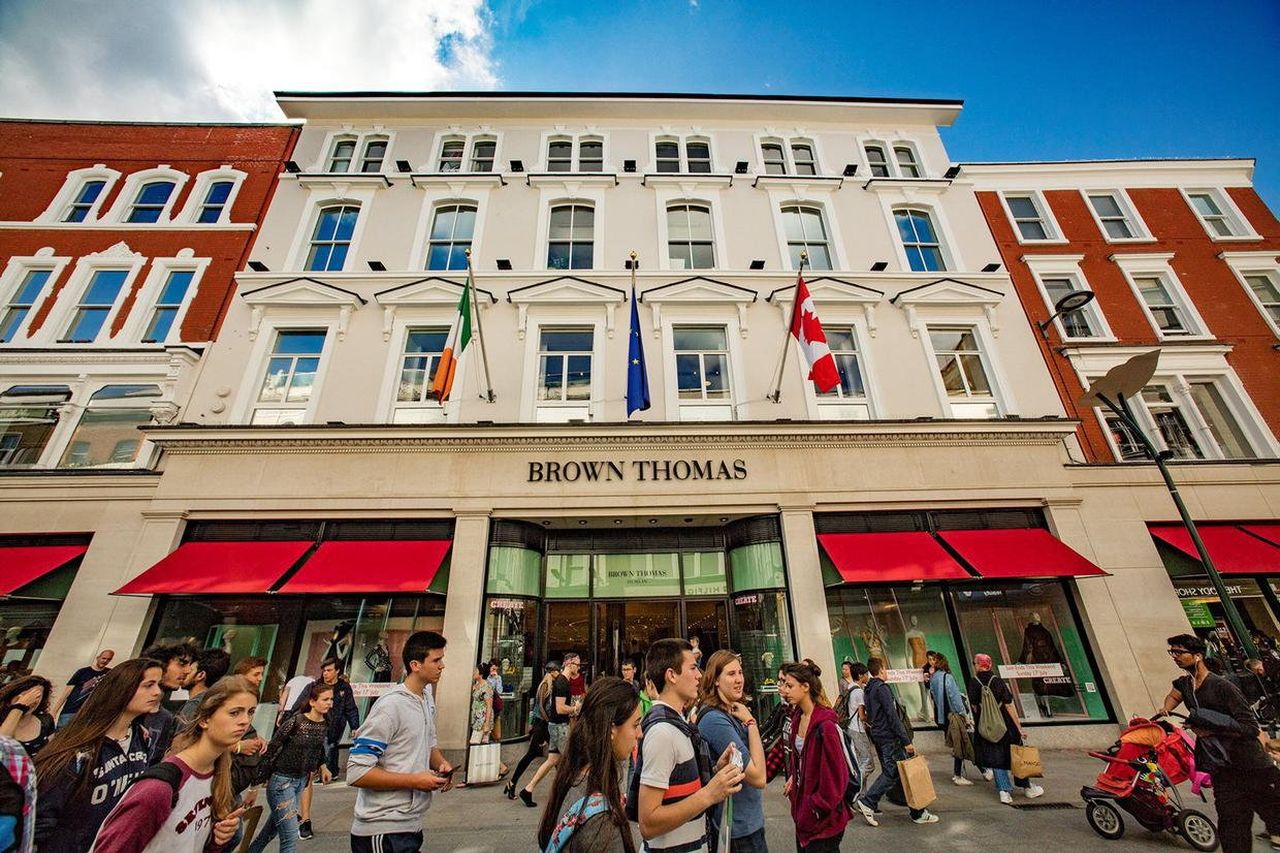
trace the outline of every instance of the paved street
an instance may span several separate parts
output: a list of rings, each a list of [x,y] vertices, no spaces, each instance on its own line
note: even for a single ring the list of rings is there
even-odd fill
[[[860,820],[850,824],[842,850],[885,850],[1010,851],[1048,843],[1079,851],[1190,851],[1188,844],[1171,836],[1153,836],[1128,820],[1125,838],[1118,842],[1106,842],[1088,828],[1078,793],[1081,785],[1095,778],[1099,763],[1075,751],[1045,752],[1045,764],[1050,777],[1042,781],[1047,795],[1035,801],[1015,798],[1016,809],[1000,805],[991,786],[980,781],[974,787],[956,788],[949,782],[950,758],[941,754],[930,757],[940,800],[932,807],[942,820],[934,826],[914,826],[904,811],[886,803],[880,828],[870,828]],[[535,850],[534,838],[541,809],[528,809],[504,798],[498,785],[458,789],[438,798],[429,815],[426,850],[466,853],[512,853]],[[305,853],[336,853],[349,850],[347,837],[354,792],[344,786],[331,786],[317,792],[313,816],[316,838],[302,843]],[[793,831],[780,781],[774,781],[766,798],[768,843],[774,852],[795,850]],[[1197,806],[1212,816],[1212,805],[1201,804]],[[1255,851],[1270,849],[1258,840]]]

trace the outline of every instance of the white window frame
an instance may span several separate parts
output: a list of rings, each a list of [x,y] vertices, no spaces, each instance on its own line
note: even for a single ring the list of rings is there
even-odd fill
[[[1141,308],[1158,340],[1192,340],[1213,338],[1210,331],[1171,265],[1174,253],[1114,254],[1110,257],[1121,270],[1129,284],[1134,297]],[[1186,334],[1167,334],[1162,330],[1141,294],[1137,278],[1158,277],[1167,289],[1187,328]]]
[[[361,208],[342,271],[351,270],[360,250],[361,243],[371,215],[376,187],[351,185],[341,194],[333,194],[330,188],[317,188],[306,203],[306,215],[299,217],[299,225],[289,252],[285,270],[299,272],[313,276],[326,276],[340,271],[306,271],[304,267],[310,250],[311,240],[323,209],[340,205],[356,205]]]
[[[684,306],[675,310],[663,309],[661,319],[664,389],[668,419],[696,422],[713,421],[735,421],[739,419],[739,409],[747,400],[743,357],[740,344],[742,335],[737,316],[713,311],[689,312]],[[730,396],[727,402],[683,401],[679,398],[674,343],[674,330],[676,326],[689,327],[724,327],[729,361]],[[695,413],[714,413],[720,409],[725,410],[726,417],[685,417]]]
[[[932,174],[922,153],[921,148],[914,140],[898,135],[876,135],[856,138],[858,160],[867,180],[925,181],[931,179]],[[915,165],[921,174],[917,177],[903,176],[895,150],[898,146],[910,149]],[[885,176],[877,176],[872,173],[872,164],[867,152],[867,147],[875,147],[880,149],[886,157],[885,164],[889,174]]]
[[[405,269],[447,275],[458,271],[426,270],[430,247],[430,234],[437,208],[456,204],[474,206],[476,210],[476,221],[471,242],[473,265],[478,266],[479,252],[483,245],[487,209],[489,204],[490,187],[474,184],[458,184],[450,185],[431,182],[418,184],[423,193],[422,203],[414,233],[414,238]]]
[[[593,258],[592,270],[608,269],[607,265],[603,263],[606,231],[605,226],[605,192],[597,187],[578,187],[576,193],[569,195],[564,194],[564,187],[544,186],[540,192],[538,220],[535,233],[534,256],[534,268],[557,274],[580,274],[591,270],[554,269],[548,266],[549,254],[549,224],[551,208],[563,205],[588,205],[594,207]]]
[[[174,211],[178,201],[190,176],[167,165],[163,164],[155,168],[142,170],[128,175],[111,208],[102,215],[100,221],[123,224],[131,228],[145,229],[174,223]],[[127,218],[133,207],[139,193],[145,185],[159,181],[174,182],[174,188],[155,223],[127,223]]]
[[[1112,244],[1127,244],[1155,242],[1151,231],[1133,203],[1126,190],[1118,188],[1081,189],[1080,192],[1085,205],[1093,219],[1103,240]],[[1089,196],[1109,195],[1113,197],[1135,235],[1126,239],[1111,237]]]
[[[0,318],[30,272],[48,271],[50,275],[37,295],[32,308],[20,324],[15,328],[12,340],[0,346],[14,347],[27,343],[27,333],[32,321],[56,286],[64,271],[72,259],[68,256],[55,256],[53,247],[44,247],[32,256],[15,256],[10,258],[0,276]]]
[[[866,419],[874,420],[880,417],[883,410],[879,389],[875,380],[874,356],[869,342],[873,334],[868,325],[867,312],[845,304],[835,304],[815,298],[824,328],[851,328],[855,338],[867,409]],[[863,420],[846,414],[848,407],[862,403],[850,403],[847,398],[819,396],[812,382],[806,378],[802,381],[808,417],[818,420]],[[790,304],[784,308],[784,319],[789,329],[790,319]]]
[[[197,174],[192,188],[181,211],[174,217],[174,221],[195,224],[203,227],[231,223],[231,212],[243,184],[247,177],[247,173],[223,164],[218,169],[208,170]],[[205,199],[214,183],[230,181],[232,186],[227,199],[222,208],[219,218],[216,223],[197,223],[205,203]]]
[[[400,379],[406,354],[405,350],[410,332],[415,330],[432,329],[443,329],[447,333],[453,323],[453,317],[447,316],[443,310],[438,310],[436,318],[419,320],[412,316],[397,316],[394,323],[391,338],[397,345],[391,348],[387,372],[390,377],[390,386],[383,391],[386,400],[378,409],[385,414],[385,423],[409,425],[414,424],[445,423],[448,419],[447,407],[450,400],[444,405],[429,396],[421,402],[402,402],[397,399]],[[455,387],[462,388],[464,364],[470,359],[464,358],[459,361],[454,378]],[[433,377],[428,376],[425,382],[429,388]],[[396,417],[403,412],[405,417]],[[414,316],[418,313],[410,310]]]
[[[835,204],[824,198],[815,198],[807,194],[803,197],[781,192],[770,191],[771,212],[774,220],[774,229],[780,269],[794,271],[791,266],[789,249],[782,207],[795,205],[815,207],[820,210],[827,230],[828,246],[831,257],[831,270],[813,270],[814,273],[833,273],[847,268],[842,233],[835,215]],[[811,191],[819,187],[810,187]]]
[[[103,164],[97,164],[91,167],[74,170],[68,173],[63,185],[45,210],[35,218],[34,222],[45,224],[60,224],[66,227],[89,225],[99,222],[105,202],[111,194],[122,173]],[[70,211],[70,207],[86,183],[101,179],[105,184],[97,199],[92,203],[85,219],[78,223],[67,223],[63,221]]]
[[[65,284],[58,292],[56,301],[39,330],[29,337],[29,342],[50,345],[105,348],[118,345],[119,335],[113,337],[110,331],[129,296],[146,259],[139,253],[131,251],[125,243],[121,242],[102,252],[83,256],[78,259]],[[70,344],[61,342],[69,324],[95,272],[106,270],[124,270],[127,274],[114,303],[103,323],[99,336],[93,342]]]
[[[598,306],[548,306],[530,305],[528,309],[530,332],[525,335],[525,376],[521,385],[521,422],[560,423],[575,420],[590,422],[601,419],[604,415],[605,375],[607,371],[605,321]],[[584,403],[580,401],[538,401],[537,396],[540,359],[540,339],[542,330],[590,328],[592,335],[592,370],[589,400]]]
[[[771,128],[764,132],[753,134],[754,148],[754,161],[757,167],[756,174],[773,179],[787,179],[800,184],[811,178],[820,178],[830,175],[825,167],[826,159],[816,135],[802,129],[796,129],[789,133],[779,132]],[[815,175],[805,175],[797,174],[795,161],[792,149],[792,145],[806,145],[812,150]],[[785,172],[781,174],[766,172],[763,150],[764,144],[777,144],[781,146]]]
[[[110,463],[102,465],[77,468],[61,465],[62,459],[70,449],[73,438],[87,412],[115,409],[137,410],[146,407],[154,412],[155,405],[166,401],[165,381],[132,376],[118,379],[102,380],[75,390],[72,399],[62,407],[64,414],[49,443],[47,450],[57,441],[57,454],[48,456],[42,454],[43,467],[61,470],[131,470],[151,467],[156,450],[155,445],[139,435],[138,451],[133,461],[127,465]],[[153,397],[101,401],[95,404],[92,396],[111,385],[156,385],[160,392]],[[67,418],[65,413],[76,411],[75,418]],[[61,429],[63,419],[68,421],[65,431]],[[156,421],[153,412],[151,422]]]
[[[358,174],[371,175],[378,175],[387,173],[388,162],[392,156],[390,136],[385,133],[379,132],[372,132],[362,136],[359,143],[358,152],[358,157],[353,163],[353,171]],[[370,146],[377,143],[385,143],[383,154],[378,163],[379,168],[371,171],[365,171],[364,166],[369,157],[368,153]]]
[[[1083,254],[1067,255],[1027,255],[1020,258],[1030,271],[1050,317],[1055,311],[1055,305],[1044,283],[1045,279],[1066,278],[1072,281],[1073,289],[1093,292],[1080,264],[1084,258]],[[1114,342],[1116,339],[1096,299],[1081,309],[1098,334],[1088,337],[1076,337],[1068,335],[1060,317],[1055,317],[1053,322],[1063,342],[1095,343]]]
[[[921,160],[918,150],[914,144],[906,140],[897,140],[892,147],[892,156],[895,169],[901,179],[920,180],[927,178],[927,172]],[[915,175],[907,175],[904,171],[904,165],[899,156],[899,149],[903,149],[908,153],[910,164],[919,174]]]
[[[995,342],[985,321],[971,316],[966,319],[953,319],[931,314],[924,323],[919,336],[927,356],[933,382],[945,417],[957,417],[951,407],[953,402],[963,402],[986,403],[987,397],[969,395],[964,398],[953,398],[948,392],[943,381],[930,335],[930,330],[964,328],[972,329],[979,348],[978,355],[992,389],[990,400],[996,407],[996,418],[1007,416],[1010,412],[1005,396],[1007,385],[994,357]]]
[[[1280,288],[1280,253],[1272,251],[1255,251],[1253,252],[1223,252],[1219,257],[1225,261],[1251,301],[1274,334],[1280,338],[1280,323],[1273,318],[1247,282],[1247,276],[1266,276]]]
[[[1191,384],[1205,382],[1216,386],[1230,415],[1244,434],[1253,455],[1242,458],[1253,459],[1266,458],[1273,453],[1264,436],[1260,434],[1250,412],[1241,406],[1241,391],[1237,386],[1233,376],[1193,372],[1172,374],[1157,372],[1148,385],[1165,387],[1174,403],[1181,412],[1196,443],[1203,455],[1203,459],[1176,457],[1182,462],[1212,462],[1230,459],[1218,444],[1206,419],[1191,395]],[[1143,397],[1139,394],[1127,402],[1143,430],[1158,450],[1170,449]],[[1106,421],[1106,412],[1098,411],[1105,436],[1117,462],[1147,462],[1146,456],[1133,459],[1122,459],[1119,447],[1114,440]]]
[[[907,274],[940,277],[959,272],[963,269],[953,247],[957,245],[951,233],[949,225],[938,205],[918,200],[906,201],[889,201],[882,197],[895,251],[901,271]],[[944,263],[944,269],[937,271],[916,271],[911,268],[904,244],[896,223],[896,213],[905,210],[914,210],[926,212],[939,242],[938,247]]]
[[[865,170],[867,180],[875,179],[884,180],[890,179],[896,176],[896,170],[891,149],[887,141],[880,139],[863,139],[858,141],[859,149],[859,159]],[[871,147],[877,148],[885,156],[884,165],[888,174],[884,176],[875,175],[872,170],[873,165],[866,149]]]
[[[337,336],[334,322],[305,312],[293,312],[277,309],[278,313],[269,319],[264,319],[256,335],[248,363],[250,367],[243,376],[231,423],[250,425],[257,409],[297,409],[303,412],[298,424],[310,424],[314,422]],[[320,356],[310,398],[304,406],[262,403],[258,399],[269,362],[279,333],[284,331],[324,330],[325,340]]]
[[[1022,245],[1042,245],[1065,244],[1069,242],[1065,237],[1053,211],[1040,190],[1002,190],[997,193],[1011,225],[1014,237]],[[1009,196],[1029,198],[1040,217],[1040,224],[1045,228],[1047,235],[1045,239],[1035,239],[1023,237],[1009,202]]]
[[[685,133],[675,132],[665,129],[661,131],[650,131],[649,136],[648,158],[646,166],[646,173],[664,175],[690,175],[696,179],[701,176],[717,174],[721,171],[718,167],[717,145],[710,134],[699,129]],[[710,172],[689,172],[688,145],[691,143],[707,144],[710,155]],[[657,157],[656,146],[663,142],[676,144],[677,150],[677,158],[678,168],[676,172],[659,172],[657,166]]]
[[[727,242],[724,227],[720,191],[710,188],[703,190],[705,194],[698,196],[688,196],[681,192],[679,188],[656,187],[654,192],[659,246],[658,268],[695,275],[706,270],[688,270],[674,267],[669,256],[669,229],[667,219],[667,210],[669,206],[686,204],[706,206],[710,210],[712,221],[713,247],[715,266],[709,269],[724,269],[725,247]]]
[[[502,172],[503,138],[504,134],[486,126],[468,129],[457,126],[451,126],[436,133],[432,141],[430,159],[421,171],[432,174],[465,175],[475,175],[498,174]],[[487,172],[477,172],[472,169],[475,144],[480,141],[491,141],[495,143],[493,162],[493,168]],[[444,173],[439,170],[445,143],[461,141],[464,145],[459,171]]]
[[[1262,236],[1257,233],[1226,190],[1214,187],[1179,187],[1179,191],[1187,204],[1211,240],[1215,242],[1231,242],[1261,240]],[[1209,195],[1218,207],[1233,232],[1229,235],[1219,235],[1192,203],[1191,195]]]
[[[599,128],[589,127],[584,129],[571,131],[563,128],[541,132],[540,145],[536,171],[553,175],[578,175],[593,176],[606,175],[615,171],[612,167],[612,159],[610,135]],[[551,172],[548,166],[549,144],[552,140],[562,141],[567,139],[571,145],[571,157],[570,170],[566,172]],[[602,145],[602,165],[599,171],[582,172],[580,168],[581,145],[582,141],[599,141]]]
[[[353,175],[386,175],[388,171],[388,164],[393,164],[396,132],[380,125],[362,128],[346,125],[329,131],[325,136],[317,157],[306,172],[310,174]],[[387,146],[381,170],[376,172],[361,173],[360,168],[367,140],[386,140]],[[350,140],[355,143],[351,160],[346,170],[330,172],[329,166],[336,144],[344,140]]]
[[[186,314],[202,283],[204,274],[213,260],[209,257],[197,258],[191,248],[181,250],[175,257],[152,258],[148,274],[139,290],[121,335],[130,345],[155,346],[161,347],[182,342],[181,326]],[[176,313],[168,334],[163,341],[145,344],[141,341],[156,307],[156,302],[171,274],[177,272],[193,272],[191,282]]]

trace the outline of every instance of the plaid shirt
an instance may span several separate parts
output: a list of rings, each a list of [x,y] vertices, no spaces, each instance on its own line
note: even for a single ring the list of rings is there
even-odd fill
[[[34,816],[37,792],[35,775],[33,762],[19,742],[11,738],[0,736],[0,760],[11,779],[23,789],[22,824],[22,838],[20,844],[13,849],[22,853],[31,853],[34,849]]]

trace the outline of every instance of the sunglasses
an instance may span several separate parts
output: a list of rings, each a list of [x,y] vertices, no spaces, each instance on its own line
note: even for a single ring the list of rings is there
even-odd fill
[[[1179,649],[1175,648],[1168,650],[1168,654],[1175,657],[1179,656],[1196,654],[1185,649]]]

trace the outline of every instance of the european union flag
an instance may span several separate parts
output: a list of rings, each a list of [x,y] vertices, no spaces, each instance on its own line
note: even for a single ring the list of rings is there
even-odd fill
[[[648,410],[650,406],[650,393],[643,347],[636,294],[633,284],[631,303],[630,335],[627,371],[627,388],[626,397],[628,418],[636,411]]]

